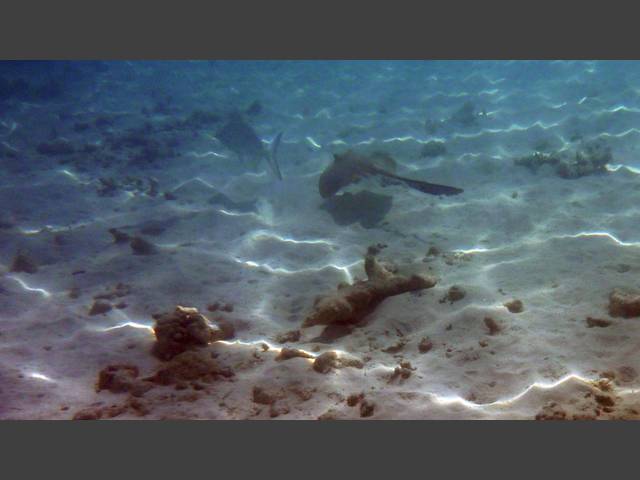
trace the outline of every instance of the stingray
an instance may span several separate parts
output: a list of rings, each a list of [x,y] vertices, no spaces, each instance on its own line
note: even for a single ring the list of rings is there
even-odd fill
[[[389,183],[399,183],[427,194],[436,195],[455,195],[464,192],[459,188],[431,183],[399,176],[392,172],[395,168],[395,162],[391,156],[383,152],[375,152],[368,156],[362,155],[350,150],[343,154],[334,154],[334,160],[321,175],[319,181],[319,192],[323,198],[331,197],[343,188],[358,182],[364,177],[373,176],[379,176]]]
[[[243,161],[249,161],[256,165],[262,159],[266,160],[273,172],[279,180],[283,179],[277,159],[277,152],[282,136],[282,132],[278,134],[272,143],[271,149],[268,152],[253,128],[245,122],[240,113],[234,112],[230,116],[226,124],[219,129],[215,136],[227,148],[236,154]]]

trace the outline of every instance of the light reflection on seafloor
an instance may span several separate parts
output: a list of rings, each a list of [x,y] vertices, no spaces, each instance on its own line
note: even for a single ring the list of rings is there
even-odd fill
[[[442,405],[450,405],[455,404],[473,410],[481,410],[511,406],[534,390],[552,390],[572,381],[587,387],[593,387],[598,379],[591,379],[578,373],[570,373],[555,381],[535,381],[518,393],[512,396],[486,403],[477,403],[455,394],[441,394],[427,391],[419,392],[429,397],[436,403]],[[266,340],[245,341],[239,340],[228,341],[221,340],[214,343],[233,346],[260,347],[265,350],[279,354],[283,350]],[[123,311],[116,312],[127,320],[111,327],[96,328],[95,331],[106,332],[123,328],[146,329],[153,337],[153,329],[151,325],[131,320]],[[337,349],[328,349],[322,352],[315,352],[298,348],[297,349],[312,358],[299,357],[309,363],[313,363],[315,359],[323,353],[332,352],[339,356],[350,356],[347,352]],[[27,375],[34,379],[56,384],[56,380],[47,375],[32,371]],[[639,394],[639,389],[628,388],[630,389],[616,389],[615,394],[619,396]],[[376,365],[372,368],[382,368],[392,373],[395,366]]]
[[[512,396],[487,403],[475,403],[455,394],[441,394],[433,392],[420,392],[433,399],[435,403],[443,405],[456,404],[472,410],[507,407],[512,405],[534,390],[552,390],[572,381],[591,387],[597,379],[591,379],[578,373],[570,373],[555,381],[536,381]],[[307,269],[287,269],[253,261],[234,258],[235,262],[253,268],[262,268],[275,275],[295,275],[295,274],[321,271],[325,269],[335,269],[341,271],[349,283],[353,281],[350,269],[360,264],[361,260],[343,266],[332,264]],[[322,239],[313,239],[299,240],[263,230],[252,232],[248,240],[252,242],[262,239],[274,239],[285,243],[333,246],[333,242]],[[622,247],[639,247],[640,242],[626,242],[619,239],[614,235],[605,231],[597,232],[581,232],[574,234],[548,236],[547,240],[577,238],[605,238]],[[147,330],[153,335],[152,325],[139,321],[131,320],[122,310],[115,310],[117,314],[125,319],[124,322],[108,327],[99,327],[94,331],[105,332],[123,328],[130,328]],[[264,340],[246,341],[236,340],[215,342],[227,345],[256,346],[266,345],[269,351],[279,353],[282,349]],[[30,286],[22,279],[14,274],[5,276],[16,282],[26,291],[40,294],[47,298],[52,297],[52,293],[46,289]],[[464,249],[455,249],[454,253],[467,254],[493,253],[500,250],[504,247],[486,248],[481,246]],[[30,378],[50,383],[57,383],[52,377],[39,372],[32,371],[27,374]],[[638,394],[640,389],[616,389],[616,395],[629,395]],[[311,364],[322,352],[316,353],[302,349],[297,349],[312,357],[303,359]],[[24,230],[23,234],[28,235],[43,232],[43,228]],[[226,215],[253,215],[242,213],[234,213],[218,210]],[[324,351],[334,352],[339,356],[346,353],[335,349],[329,349]],[[395,367],[377,365],[389,371],[393,371]],[[546,240],[531,240],[528,243],[540,243]],[[44,229],[61,230],[47,225]]]
[[[333,73],[287,78],[286,68],[263,78],[259,70],[223,81],[198,89],[198,75],[188,81],[193,103],[179,104],[184,95],[178,73],[171,82],[146,66],[138,78],[155,74],[153,95],[136,97],[135,82],[107,74],[100,89],[76,103],[19,102],[0,122],[0,154],[32,190],[0,222],[9,239],[0,274],[0,299],[16,317],[6,319],[20,341],[42,333],[41,341],[54,327],[62,345],[86,334],[91,344],[63,349],[35,363],[22,365],[24,377],[35,382],[66,384],[65,368],[83,352],[95,363],[118,355],[119,342],[148,346],[155,339],[149,312],[181,303],[215,311],[214,302],[237,309],[219,316],[238,329],[237,341],[221,341],[217,349],[235,357],[265,345],[265,359],[286,349],[275,334],[289,322],[295,329],[320,296],[358,280],[363,273],[362,255],[369,245],[388,245],[379,257],[398,269],[428,273],[439,281],[433,290],[384,301],[369,324],[332,343],[307,341],[315,331],[303,329],[302,351],[311,357],[279,368],[278,372],[302,371],[322,353],[362,357],[365,369],[334,369],[332,375],[300,378],[334,387],[367,388],[389,395],[419,393],[426,404],[455,405],[449,411],[483,410],[498,418],[549,397],[565,397],[597,387],[598,373],[611,374],[611,395],[637,395],[635,369],[637,322],[604,318],[610,329],[593,328],[586,314],[606,316],[606,295],[616,287],[634,289],[635,249],[640,243],[632,227],[640,212],[634,204],[639,170],[635,165],[640,74],[603,78],[604,64],[549,62],[558,74],[535,78],[535,65],[520,72],[515,63],[503,62],[515,70],[474,65],[471,74],[443,69],[419,71],[412,88],[412,73],[387,64],[369,71]],[[347,192],[370,188],[394,197],[393,209],[372,230],[357,222],[344,226],[326,212],[317,190],[318,180],[336,153],[347,150],[388,152],[397,162],[397,175],[464,188],[464,196],[427,198],[393,183],[361,181]],[[259,91],[262,112],[247,118],[267,153],[284,130],[279,152],[284,182],[276,183],[266,164],[251,165],[218,137],[216,122],[199,127],[182,120],[194,106],[209,109],[225,122],[221,104],[242,111]],[[517,161],[532,152],[568,153],[594,139],[610,146],[616,160],[583,180],[557,175],[548,167],[525,169]],[[132,156],[128,146],[102,164],[90,156],[139,126],[151,142],[174,142],[175,149],[156,165],[117,163]],[[93,302],[116,281],[130,282],[131,294],[104,314],[87,316]],[[77,158],[37,156],[39,130],[76,147]],[[111,194],[95,193],[102,180],[131,174],[158,181],[153,193],[126,183]],[[115,242],[105,233],[109,226],[150,241],[160,256],[133,256],[127,241]],[[8,260],[22,246],[39,261],[37,273],[9,271]],[[385,382],[405,360],[416,364],[410,381]],[[463,287],[467,299],[455,304],[437,300],[450,285]],[[456,108],[475,103],[474,122],[455,124]],[[505,332],[493,338],[481,324],[483,315],[493,315]],[[417,339],[428,334],[436,352],[422,357]],[[158,89],[167,91],[166,110],[150,107]],[[93,127],[96,115],[112,116],[103,131]],[[393,327],[404,344],[391,355],[388,343],[396,340]],[[442,143],[443,155],[425,154],[433,142]],[[142,349],[127,359],[156,361]],[[258,367],[238,381],[252,381],[261,372]],[[516,300],[526,307],[515,313],[506,305]],[[6,348],[10,355],[29,346],[16,344]],[[10,198],[13,179],[0,186]],[[451,347],[452,355],[440,355],[439,344]],[[56,124],[49,134],[45,120],[50,116]],[[105,84],[109,86],[110,99],[102,98]],[[75,129],[86,121],[90,130]]]
[[[449,405],[456,404],[472,410],[479,410],[506,407],[513,405],[529,393],[535,390],[552,390],[572,381],[579,383],[587,387],[593,387],[596,381],[583,376],[577,373],[570,373],[555,381],[546,382],[538,381],[531,384],[515,395],[488,403],[476,403],[454,394],[440,394],[426,391],[421,393],[429,397],[436,403],[442,405]],[[248,342],[238,340],[230,341],[221,340],[216,343],[232,346],[236,345],[265,347],[268,351],[279,353],[282,349],[264,340],[259,340]],[[128,321],[115,326],[102,329],[100,331],[107,331],[127,327],[139,329],[148,329],[152,334],[153,330],[150,326],[132,321]],[[316,353],[302,349],[297,349],[313,358],[300,358],[309,363],[313,363],[316,358],[323,353],[333,352],[340,356],[349,355],[340,350],[330,349],[320,353]],[[34,379],[53,383],[57,381],[39,372],[31,372],[27,375]],[[639,394],[640,389],[617,389],[615,394],[619,396]],[[381,366],[383,368],[393,372],[394,367]]]
[[[51,293],[47,290],[42,288],[33,287],[29,286],[26,282],[17,276],[13,275],[9,275],[5,277],[15,281],[26,291],[39,293],[48,298],[51,297]]]

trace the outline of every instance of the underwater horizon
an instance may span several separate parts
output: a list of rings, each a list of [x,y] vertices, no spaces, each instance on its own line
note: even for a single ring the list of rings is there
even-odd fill
[[[0,419],[640,419],[640,232],[640,61],[219,61],[0,61]]]

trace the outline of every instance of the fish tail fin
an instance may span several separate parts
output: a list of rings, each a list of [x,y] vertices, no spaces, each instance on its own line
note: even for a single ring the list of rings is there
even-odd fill
[[[279,165],[278,161],[277,154],[282,138],[283,132],[280,132],[275,138],[272,143],[271,148],[269,154],[269,163],[271,168],[279,180],[283,180],[283,178]]]

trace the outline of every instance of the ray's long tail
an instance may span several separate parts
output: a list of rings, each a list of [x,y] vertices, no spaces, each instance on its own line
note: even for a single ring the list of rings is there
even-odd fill
[[[427,194],[436,195],[444,195],[449,196],[463,193],[464,190],[459,188],[445,185],[431,183],[424,181],[416,180],[403,177],[376,168],[374,173],[399,181],[412,188]]]

